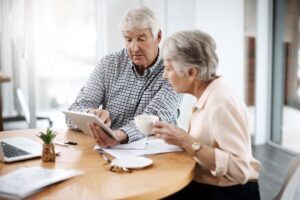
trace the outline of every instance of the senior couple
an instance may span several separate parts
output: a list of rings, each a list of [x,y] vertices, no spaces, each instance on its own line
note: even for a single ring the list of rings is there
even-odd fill
[[[74,103],[70,106],[69,110],[92,113],[96,115],[114,130],[122,143],[129,143],[145,136],[137,130],[134,124],[134,117],[143,113],[157,115],[161,120],[155,123],[151,133],[158,135],[168,143],[179,146],[194,158],[197,164],[194,180],[188,186],[166,199],[183,199],[191,195],[203,199],[260,199],[258,180],[260,163],[252,155],[249,125],[246,107],[242,100],[238,98],[226,84],[222,77],[217,74],[218,58],[216,54],[216,45],[212,37],[206,33],[198,30],[176,32],[165,40],[160,50],[159,46],[162,36],[159,24],[151,10],[145,7],[137,7],[127,11],[120,24],[120,29],[124,39],[126,48],[106,56],[99,61],[84,87],[80,91]],[[183,93],[190,94],[197,98],[197,103],[193,108],[190,120],[190,126],[187,132],[175,125]],[[96,143],[104,148],[116,145],[117,141],[110,137],[96,124],[89,124]],[[67,124],[69,128],[77,128],[67,117]]]

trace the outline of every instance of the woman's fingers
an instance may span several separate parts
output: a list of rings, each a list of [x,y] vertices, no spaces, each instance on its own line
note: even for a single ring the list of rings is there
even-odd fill
[[[168,124],[164,122],[159,121],[155,121],[153,124],[153,127],[156,128],[162,128],[168,126]]]
[[[156,137],[158,137],[164,140],[166,143],[175,145],[179,146],[183,141],[185,138],[186,132],[183,130],[171,124],[164,123],[158,122],[160,123],[155,123],[154,127],[152,130],[152,134],[156,135]]]
[[[163,138],[170,134],[171,134],[169,126],[168,126],[162,125],[164,126],[154,126],[154,128],[152,130],[152,134],[156,135],[158,137]]]

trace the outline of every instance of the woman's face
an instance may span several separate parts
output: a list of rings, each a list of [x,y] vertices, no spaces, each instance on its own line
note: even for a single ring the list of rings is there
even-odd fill
[[[166,79],[177,93],[184,93],[188,92],[190,86],[189,85],[188,75],[186,74],[179,74],[174,68],[172,62],[168,61],[164,61],[164,69],[163,78]]]

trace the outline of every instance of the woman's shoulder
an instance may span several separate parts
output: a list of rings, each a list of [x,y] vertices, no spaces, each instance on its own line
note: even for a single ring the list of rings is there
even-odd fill
[[[233,105],[231,106],[242,104],[243,101],[242,101],[241,97],[237,94],[235,90],[224,82],[221,83],[223,84],[220,84],[216,87],[211,92],[209,96],[209,103],[216,106],[219,105]]]

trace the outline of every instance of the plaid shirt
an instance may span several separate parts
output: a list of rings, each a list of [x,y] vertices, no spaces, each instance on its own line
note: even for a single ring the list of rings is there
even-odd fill
[[[163,79],[163,60],[159,57],[153,65],[145,70],[143,75],[138,74],[131,60],[128,56],[127,49],[122,50],[108,55],[98,62],[95,68],[84,87],[80,91],[75,101],[69,108],[70,111],[86,112],[90,109],[94,109],[99,108],[102,104],[102,109],[107,110],[110,114],[112,129],[120,129],[126,132],[128,136],[128,142],[130,142],[145,137],[142,133],[138,131],[134,123],[134,117],[143,113],[151,114],[159,116],[160,120],[172,123],[176,123],[177,115],[177,110],[179,107],[182,99],[182,95],[176,93],[171,87],[166,80]],[[67,117],[66,121],[69,128],[77,128]]]

